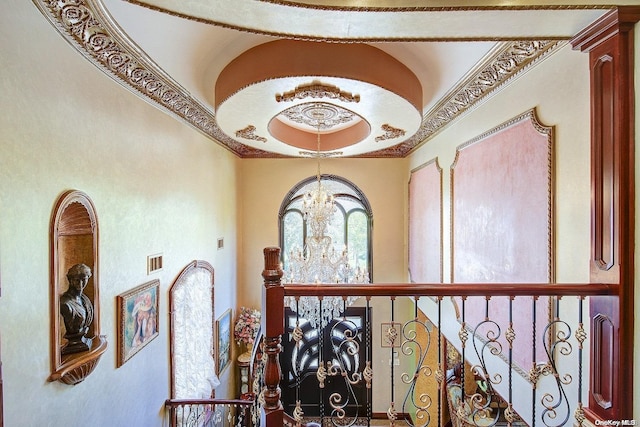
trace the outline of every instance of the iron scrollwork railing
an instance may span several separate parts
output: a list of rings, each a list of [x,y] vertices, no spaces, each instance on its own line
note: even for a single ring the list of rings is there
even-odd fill
[[[169,418],[169,425],[173,427],[246,427],[253,426],[252,419],[252,412],[253,402],[249,400],[229,399],[167,399],[165,405]]]
[[[584,307],[592,296],[617,295],[619,285],[599,284],[541,284],[535,283],[499,284],[406,284],[328,285],[282,284],[278,260],[278,248],[266,248],[265,253],[265,284],[263,295],[265,306],[265,352],[271,355],[265,363],[265,384],[263,389],[269,400],[261,412],[265,427],[282,425],[284,418],[277,374],[281,368],[275,355],[280,353],[280,338],[285,332],[280,312],[285,310],[284,299],[306,297],[360,297],[359,305],[366,304],[367,317],[363,325],[352,326],[347,316],[338,317],[328,326],[337,342],[323,331],[316,331],[319,355],[327,348],[334,350],[330,357],[320,356],[314,372],[329,403],[321,421],[326,425],[356,425],[355,417],[343,412],[346,402],[355,403],[353,391],[364,383],[375,392],[374,407],[367,403],[367,416],[384,414],[390,425],[439,426],[451,421],[454,427],[489,427],[501,425],[557,427],[585,422],[583,391],[585,356],[583,346],[588,337],[583,324]],[[354,355],[361,350],[362,343],[375,327],[381,330],[380,342],[368,347],[363,357],[366,370],[352,371]],[[327,384],[338,377],[345,384],[341,392],[327,391]],[[302,425],[310,418],[302,411],[296,424]],[[383,392],[388,396],[384,408],[380,402]],[[376,312],[376,323],[371,322],[370,309]],[[386,346],[389,352],[389,367],[385,362]]]
[[[372,381],[371,356],[370,309],[348,308],[344,305],[341,316],[334,318],[327,326],[315,325],[299,316],[298,312],[287,311],[285,318],[286,337],[284,341],[283,365],[283,379],[281,383],[286,408],[291,408],[291,415],[297,426],[307,421],[312,420],[325,424],[340,426],[348,426],[357,425],[371,416],[371,397],[370,392]]]

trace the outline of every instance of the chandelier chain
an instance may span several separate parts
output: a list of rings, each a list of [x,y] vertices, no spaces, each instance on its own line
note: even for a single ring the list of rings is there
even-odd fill
[[[288,254],[285,275],[285,281],[291,283],[369,283],[369,278],[367,269],[353,268],[349,262],[349,257],[346,246],[341,251],[335,249],[331,238],[327,233],[334,214],[337,210],[334,195],[323,186],[321,181],[320,156],[321,143],[320,138],[321,121],[318,116],[317,127],[317,186],[307,191],[304,195],[302,201],[302,214],[311,233],[307,236],[304,248],[291,248]],[[348,296],[344,302],[342,297],[324,297],[321,306],[317,297],[302,297],[297,302],[295,298],[287,297],[287,304],[303,318],[309,321],[313,327],[326,326],[332,319],[341,315],[344,310],[345,305],[351,305],[357,298]]]

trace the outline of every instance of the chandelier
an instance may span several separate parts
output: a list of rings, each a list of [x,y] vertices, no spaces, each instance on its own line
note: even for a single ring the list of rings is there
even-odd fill
[[[321,181],[320,166],[320,123],[318,119],[317,146],[316,156],[318,161],[316,180],[318,184],[313,186],[303,195],[302,206],[302,213],[310,233],[307,237],[304,248],[292,248],[289,252],[284,277],[286,282],[293,283],[369,283],[369,275],[367,269],[355,268],[349,263],[349,256],[346,246],[341,250],[336,250],[330,237],[327,233],[334,214],[337,210],[334,195],[324,187]],[[297,300],[288,296],[286,303],[303,318],[309,321],[314,328],[320,327],[324,328],[333,318],[338,317],[342,314],[345,306],[353,304],[357,297],[349,297],[345,300],[341,297],[325,297],[321,300],[316,297],[301,297]]]

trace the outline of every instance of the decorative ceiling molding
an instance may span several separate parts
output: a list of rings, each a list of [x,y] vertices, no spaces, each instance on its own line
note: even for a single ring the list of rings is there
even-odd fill
[[[289,120],[296,123],[306,125],[316,130],[328,130],[340,125],[354,121],[358,116],[353,112],[345,109],[337,105],[320,102],[299,104],[282,111],[279,116],[283,116],[283,120]]]
[[[395,128],[387,124],[383,124],[382,127],[384,134],[375,138],[376,143],[377,142],[400,137],[405,135],[406,131],[402,129]]]
[[[468,0],[393,0],[361,1],[358,6],[345,6],[342,2],[334,0],[308,0],[302,1],[280,0],[256,0],[261,2],[284,6],[323,10],[374,12],[408,12],[431,11],[472,10],[525,10],[538,9],[542,10],[583,9],[607,9],[611,7],[609,0],[595,1],[584,1],[582,5],[575,2],[556,2],[541,0],[521,0],[517,2],[505,2],[500,0],[486,1],[474,1],[472,5]]]
[[[279,158],[284,156],[245,145],[228,136],[218,127],[214,113],[207,107],[192,97],[187,91],[168,75],[125,34],[108,12],[100,0],[32,0],[37,7],[63,37],[88,60],[120,84],[137,95],[201,132],[241,158]],[[537,41],[518,41],[504,42],[505,48],[481,68],[467,77],[461,84],[448,94],[438,106],[423,116],[421,128],[410,139],[391,147],[357,157],[404,157],[423,144],[458,117],[505,83],[564,43],[550,40]]]
[[[395,146],[359,157],[405,157],[441,131],[455,119],[480,104],[482,100],[500,88],[509,81],[566,43],[547,40],[542,41],[526,41],[506,43],[504,48],[495,55],[489,63],[482,64],[470,73],[467,77],[462,79],[462,83],[449,92],[433,109],[425,114],[420,130],[409,139]]]
[[[193,98],[188,92],[169,76],[135,45],[116,23],[107,11],[100,0],[33,0],[35,4],[61,35],[87,59],[121,85],[206,135],[241,158],[283,157],[276,154],[246,146],[227,136],[217,126],[214,114],[206,107]]]
[[[415,14],[448,12],[461,13],[470,12],[473,21],[469,21],[470,26],[477,18],[477,13],[500,11],[519,11],[541,13],[563,11],[589,11],[610,9],[614,6],[607,0],[570,0],[562,5],[552,1],[536,0],[520,0],[516,3],[505,4],[504,0],[493,0],[482,2],[474,1],[471,6],[467,0],[412,0],[419,5],[408,7],[403,4],[411,1],[384,0],[388,6],[369,6],[361,2],[356,6],[345,6],[338,1],[312,1],[301,2],[281,0],[268,0],[256,1],[250,0],[254,3],[270,6],[274,9],[285,7],[301,10],[318,10],[323,12],[381,14],[386,13],[403,14],[410,17]],[[215,26],[261,35],[299,40],[349,43],[364,43],[406,41],[452,41],[452,37],[419,32],[409,35],[360,35],[354,36],[352,31],[344,35],[311,34],[307,31],[289,32],[289,28],[281,29],[271,26],[261,26],[251,22],[247,23],[244,15],[241,21],[231,21],[227,15],[224,20],[211,14],[210,0],[192,0],[188,2],[172,2],[172,0],[123,0],[129,3],[180,18]],[[455,41],[480,41],[561,40],[569,39],[573,34],[522,35],[506,35],[492,32],[492,34],[469,36],[456,36]],[[634,5],[637,0],[617,0],[619,4]]]
[[[299,155],[305,157],[315,158],[322,159],[342,156],[343,152],[342,151],[322,152],[303,151],[299,151]]]
[[[255,140],[266,143],[267,142],[267,138],[256,135],[255,134],[256,127],[252,125],[248,125],[248,126],[244,128],[239,130],[235,133],[236,137],[240,137],[245,139],[254,140]]]
[[[314,98],[321,98],[336,99],[345,102],[360,102],[360,95],[356,94],[356,95],[340,90],[339,87],[327,84],[324,84],[318,81],[314,81],[308,84],[300,85],[290,91],[280,94],[276,94],[275,98],[277,102],[292,101],[296,99]]]

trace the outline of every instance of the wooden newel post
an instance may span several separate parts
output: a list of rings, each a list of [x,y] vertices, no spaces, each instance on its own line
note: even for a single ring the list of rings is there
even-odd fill
[[[280,401],[281,393],[279,386],[281,375],[281,369],[278,358],[281,348],[281,336],[284,332],[284,289],[281,283],[283,272],[280,266],[280,247],[268,247],[264,249],[265,266],[262,275],[264,279],[264,286],[262,292],[262,315],[261,325],[264,335],[264,351],[267,358],[264,370],[264,386],[263,395],[265,403],[261,412],[261,425],[266,427],[283,426],[283,408]]]

